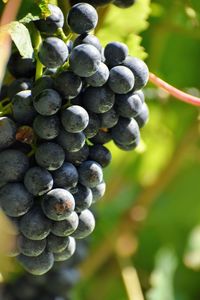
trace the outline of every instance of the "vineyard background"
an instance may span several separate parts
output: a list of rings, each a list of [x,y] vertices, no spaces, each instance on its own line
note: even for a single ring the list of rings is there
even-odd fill
[[[150,120],[148,124],[142,131],[142,141],[138,149],[134,152],[125,153],[118,149],[112,144],[107,144],[113,154],[113,162],[105,171],[105,180],[107,184],[107,194],[99,204],[96,212],[97,218],[97,227],[90,240],[90,247],[87,259],[80,266],[82,279],[73,292],[73,300],[124,300],[128,299],[133,300],[196,300],[200,299],[199,273],[200,267],[200,186],[199,182],[200,168],[199,112],[197,108],[181,103],[150,84],[146,88],[146,97],[150,110]],[[155,1],[139,0],[134,6],[126,10],[122,10],[112,6],[100,11],[101,21],[96,33],[104,45],[109,41],[117,40],[127,43],[132,55],[145,59],[151,71],[178,88],[198,96],[200,95],[200,7],[199,0]],[[24,0],[18,19],[31,9],[31,2]],[[11,266],[1,259],[0,270],[4,271]]]

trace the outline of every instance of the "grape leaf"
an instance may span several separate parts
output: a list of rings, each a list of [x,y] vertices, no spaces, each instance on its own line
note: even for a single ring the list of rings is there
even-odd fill
[[[28,13],[25,17],[19,20],[21,23],[26,23],[27,24],[31,22],[31,21],[35,21],[40,19],[40,17],[36,15],[31,14],[33,13]]]
[[[17,21],[13,21],[15,22],[10,23],[8,27],[8,31],[12,39],[19,51],[22,57],[27,58],[32,58],[33,53],[33,49],[29,32],[27,28],[21,23]]]
[[[49,1],[47,0],[35,0],[36,4],[38,5],[41,10],[42,18],[45,18],[49,16],[50,15],[50,11],[48,7],[48,5]]]

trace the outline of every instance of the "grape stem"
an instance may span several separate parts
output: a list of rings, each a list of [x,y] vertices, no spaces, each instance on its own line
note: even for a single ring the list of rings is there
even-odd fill
[[[193,96],[182,91],[169,84],[152,73],[150,73],[149,76],[149,81],[155,85],[171,95],[177,99],[181,100],[181,101],[185,102],[194,106],[200,106],[200,98]]]

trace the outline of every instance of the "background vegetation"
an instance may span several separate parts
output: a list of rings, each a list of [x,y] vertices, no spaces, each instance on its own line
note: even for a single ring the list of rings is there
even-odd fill
[[[200,266],[200,168],[199,109],[175,100],[150,84],[146,88],[146,97],[150,110],[150,121],[142,131],[142,141],[137,151],[125,153],[117,148],[112,144],[108,144],[113,154],[113,162],[105,171],[105,177],[107,184],[107,194],[97,207],[97,227],[90,240],[90,249],[88,257],[81,265],[82,279],[73,292],[73,300],[162,300],[200,300],[199,274]],[[96,33],[104,45],[107,41],[119,40],[127,43],[132,54],[145,59],[151,71],[178,88],[198,96],[200,87],[200,5],[199,0],[139,0],[134,6],[126,10],[122,10],[112,6],[104,10],[100,10],[101,22]],[[24,4],[23,9],[29,7]]]

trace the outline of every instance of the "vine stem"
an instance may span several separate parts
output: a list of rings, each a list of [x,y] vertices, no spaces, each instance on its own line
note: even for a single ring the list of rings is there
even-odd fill
[[[177,99],[178,99],[186,103],[196,106],[200,106],[200,98],[198,97],[193,96],[182,91],[169,84],[152,73],[150,73],[149,76],[149,81],[155,85],[171,95]]]

